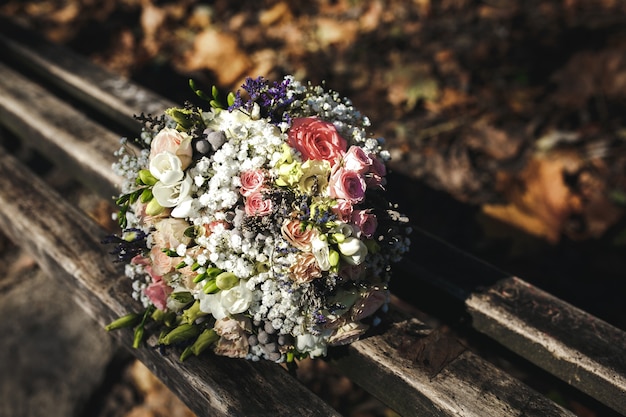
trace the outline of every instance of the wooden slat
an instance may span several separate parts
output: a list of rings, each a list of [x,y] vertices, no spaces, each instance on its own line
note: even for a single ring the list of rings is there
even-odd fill
[[[0,147],[0,227],[12,240],[30,252],[46,272],[65,283],[68,292],[102,326],[122,314],[139,309],[138,303],[129,296],[129,282],[119,267],[110,262],[109,248],[100,243],[105,232],[83,213],[70,204]],[[279,415],[326,416],[340,416],[328,404],[313,394],[278,365],[272,363],[209,357],[193,358],[183,363],[178,362],[179,352],[172,351],[161,354],[158,349],[142,348],[132,352],[158,376],[199,416],[275,416]],[[125,345],[130,346],[133,338],[130,332],[120,331],[111,334],[122,338]],[[111,337],[103,330],[102,337]]]
[[[352,380],[383,401],[404,416],[561,416],[574,415],[552,402],[501,370],[471,352],[457,339],[439,329],[433,330],[416,318],[408,318],[401,311],[392,311],[389,326],[385,332],[354,343],[346,348],[348,354],[333,358],[332,363]]]
[[[139,125],[132,115],[144,113],[157,115],[162,113],[165,108],[173,107],[173,103],[127,79],[114,75],[62,46],[48,42],[32,31],[26,30],[5,18],[0,18],[0,49],[3,59],[12,61],[33,72],[50,84],[59,88],[79,100],[85,105],[93,108],[130,131],[136,131]]]
[[[458,316],[466,315],[472,327],[495,340],[512,351],[615,410],[626,416],[626,332],[551,295],[517,277],[512,276],[472,256],[425,232],[418,230],[412,235],[412,249],[418,256],[413,260],[405,260],[400,266],[401,274],[412,277],[412,282],[420,282],[423,287],[430,287],[424,292],[431,300],[413,298],[414,302],[438,303]],[[408,300],[413,299],[401,284],[398,289]]]
[[[0,123],[22,139],[32,147],[73,174],[90,188],[98,189],[112,197],[118,193],[121,179],[112,176],[112,164],[116,158],[113,153],[120,147],[120,137],[92,121],[71,106],[55,98],[38,85],[0,63]]]
[[[475,355],[464,350],[457,352],[437,369],[420,365],[423,356],[411,354],[411,350],[427,342],[431,349],[438,349],[430,340],[439,340],[431,336],[432,330],[415,319],[400,318],[390,321],[393,332],[369,338],[348,347],[350,355],[333,360],[337,367],[356,382],[364,386],[392,408],[400,411],[405,415],[497,415],[532,415],[551,416],[571,414]],[[100,265],[108,260],[101,248],[93,247],[95,242],[77,242],[76,248],[65,248],[54,245],[50,241],[38,242],[38,235],[52,226],[43,224],[39,229],[31,227],[32,243],[39,251],[37,257],[45,260],[46,269],[66,276],[71,283],[71,274],[81,277],[86,273],[81,269],[86,265],[74,265],[67,259],[60,259],[60,265],[54,264],[58,254],[44,254],[49,246],[55,246],[55,250],[63,250],[66,258],[96,259],[100,256]],[[194,367],[180,366],[173,355],[166,363],[160,362],[150,355],[152,351],[145,352],[141,349],[138,353],[149,364],[151,368],[188,401],[196,396],[197,392],[186,393],[176,388],[179,377],[186,376],[188,385],[206,380]],[[88,309],[93,309],[92,305],[117,303],[115,308],[108,308],[118,314],[125,309],[128,295],[121,289],[111,287],[103,288],[90,287],[78,295],[83,298],[82,304]],[[63,213],[66,223],[59,223],[59,219],[47,219],[55,223],[54,233],[60,233],[64,230],[74,230],[81,236],[94,234],[86,233],[67,221],[75,222],[80,218],[55,202],[58,197],[48,195],[45,199],[40,195],[33,198],[39,201],[49,200],[47,212]],[[10,193],[24,192],[36,194],[40,191],[24,189],[19,183],[38,183],[32,178],[4,180],[13,185],[5,190],[7,204],[15,198]],[[13,208],[9,206],[3,213],[5,223],[20,215],[30,218],[27,204]],[[41,219],[22,220],[24,225],[12,234],[16,238],[22,235],[25,225]],[[98,310],[93,314],[109,318],[114,315]],[[96,152],[87,152],[88,158],[101,159]],[[166,371],[179,370],[173,377],[167,373],[163,375],[162,365]],[[6,173],[16,169],[7,162]],[[228,385],[231,381],[213,378],[223,384]],[[103,303],[101,293],[106,293],[109,298]],[[105,175],[102,181],[111,180],[111,175]],[[46,237],[53,240],[53,233],[47,232]],[[222,360],[212,360],[212,366],[223,366],[214,364]],[[28,80],[20,79],[22,85],[28,84]],[[105,283],[102,275],[95,279]],[[415,334],[415,326],[420,327],[421,331]],[[493,379],[494,374],[498,376],[496,384]],[[109,271],[105,276],[116,276]],[[90,248],[86,254],[82,247]],[[297,403],[292,413],[297,413]],[[39,140],[48,140],[42,135]],[[113,281],[122,286],[118,279]],[[6,94],[13,93],[7,89]]]
[[[626,415],[626,334],[601,320],[515,277],[511,277],[497,283],[484,292],[473,294],[465,301],[476,329],[501,341],[511,349],[549,372],[621,413]]]

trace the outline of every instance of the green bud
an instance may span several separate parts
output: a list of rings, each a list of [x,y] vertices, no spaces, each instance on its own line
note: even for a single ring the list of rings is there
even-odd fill
[[[175,323],[176,319],[176,313],[170,311],[166,312],[158,309],[155,309],[151,315],[151,318],[156,322],[165,324],[167,326],[171,326]]]
[[[210,280],[203,286],[203,292],[206,294],[210,294],[215,293],[219,291],[219,287],[217,286],[215,278]]]
[[[158,203],[156,199],[153,199],[147,204],[146,209],[146,214],[150,216],[155,216],[163,212],[164,211],[164,207],[163,207]]]
[[[227,96],[227,100],[228,106],[232,106],[234,104],[235,100],[235,95],[231,92],[229,92]]]
[[[130,313],[115,320],[109,324],[105,326],[105,330],[109,331],[123,328],[128,327],[133,327],[137,325],[141,320],[143,314],[134,313]]]
[[[140,345],[143,339],[144,331],[144,326],[140,325],[135,329],[134,333],[134,337],[132,347],[137,349]]]
[[[213,329],[205,329],[198,337],[194,343],[186,348],[183,352],[180,357],[181,362],[187,359],[192,354],[198,356],[205,350],[219,340],[219,336],[217,334]]]
[[[192,302],[194,299],[193,295],[189,292],[185,291],[178,291],[176,292],[172,292],[170,295],[171,298],[178,302],[186,304]]]
[[[216,277],[223,272],[220,268],[215,267],[211,267],[206,270],[206,271],[208,278],[211,279]]]
[[[205,272],[199,274],[194,278],[193,282],[196,283],[200,282],[205,279],[210,279],[208,280],[214,279],[218,275],[223,272],[220,268],[212,267],[208,267]]]
[[[125,231],[122,237],[125,241],[130,242],[132,242],[136,240],[137,238],[137,233],[134,231],[127,231],[126,233]]]
[[[178,125],[180,127],[187,130],[193,127],[195,120],[195,111],[191,109],[177,108],[172,108],[165,110],[165,113],[173,119]]]
[[[192,305],[183,311],[182,318],[183,322],[190,324],[192,324],[200,317],[207,315],[207,313],[200,311],[200,303],[197,299]]]
[[[204,273],[200,273],[194,277],[193,281],[194,283],[198,283],[202,281],[208,277],[206,276],[208,276],[206,272],[202,272]]]
[[[160,338],[159,342],[160,344],[169,345],[182,342],[195,337],[199,334],[200,328],[196,325],[187,323],[183,323],[168,333],[164,336]]]
[[[205,329],[198,337],[196,341],[191,347],[192,352],[197,356],[209,347],[220,339],[216,332],[212,329]]]
[[[332,237],[336,243],[340,243],[344,242],[346,237],[344,234],[340,233],[335,233],[331,235],[333,236]]]
[[[163,251],[162,252],[166,254],[167,256],[172,257],[178,257],[178,255],[176,251],[171,249],[165,248],[161,250]]]
[[[216,277],[215,282],[217,286],[220,290],[227,290],[234,287],[239,283],[239,279],[234,273],[230,272],[223,272]]]
[[[153,199],[153,194],[151,189],[147,188],[145,188],[142,193],[141,192],[140,199],[141,203],[147,203]]]
[[[142,184],[151,186],[157,183],[159,181],[152,174],[148,169],[143,169],[138,172],[139,178]]]

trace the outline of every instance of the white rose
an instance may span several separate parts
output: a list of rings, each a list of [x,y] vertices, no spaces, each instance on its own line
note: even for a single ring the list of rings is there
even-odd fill
[[[349,264],[353,265],[357,265],[361,264],[364,260],[368,252],[367,246],[359,239],[354,237],[347,237],[342,243],[338,243],[338,247],[343,257]]]
[[[182,180],[184,174],[182,168],[182,164],[180,158],[174,154],[166,151],[158,154],[153,158],[151,159],[149,167],[150,173],[158,180],[162,183],[168,185],[174,184]]]
[[[152,191],[154,197],[162,207],[175,207],[188,199],[193,181],[188,175],[183,180],[172,184],[167,184],[160,181],[154,185]]]

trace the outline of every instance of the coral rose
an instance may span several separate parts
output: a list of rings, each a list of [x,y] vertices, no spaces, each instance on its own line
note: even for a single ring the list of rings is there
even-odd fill
[[[297,283],[305,283],[321,277],[322,273],[317,263],[316,257],[312,253],[309,252],[305,253],[300,253],[297,258],[296,262],[289,268],[290,275],[292,280]]]
[[[318,236],[318,230],[312,227],[306,227],[305,224],[300,221],[295,219],[291,219],[284,222],[281,228],[281,234],[290,244],[301,251],[310,252],[312,248],[311,246],[311,242],[314,237]]]
[[[336,161],[344,155],[347,149],[347,142],[344,138],[340,136],[333,124],[314,117],[308,117],[304,118],[297,118],[293,120],[291,128],[288,133],[288,144],[300,152],[304,160],[325,160],[334,165]]]

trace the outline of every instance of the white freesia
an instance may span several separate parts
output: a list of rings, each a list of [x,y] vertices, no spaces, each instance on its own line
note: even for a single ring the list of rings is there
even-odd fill
[[[318,236],[311,238],[311,248],[319,267],[323,271],[328,271],[331,267],[330,258],[330,254],[328,244],[326,240],[323,240]]]
[[[349,264],[354,265],[359,265],[364,261],[366,256],[368,252],[367,246],[359,239],[354,237],[347,237],[344,241],[338,244],[339,250],[343,257]]]
[[[153,158],[151,159],[149,167],[150,172],[157,180],[166,185],[172,185],[182,180],[184,174],[182,168],[182,162],[178,156],[170,152],[165,151],[158,154]]]
[[[154,197],[162,207],[175,207],[184,201],[186,201],[189,196],[193,182],[189,176],[186,176],[182,181],[171,184],[167,184],[160,181],[154,185],[152,191]]]
[[[172,210],[171,215],[172,217],[181,219],[190,217],[193,212],[192,210],[193,206],[193,199],[188,196],[177,204],[177,206]]]
[[[219,292],[215,294],[205,294],[202,290],[199,293],[199,298],[200,302],[199,307],[200,311],[205,313],[210,314],[217,320],[219,320],[228,316],[228,313],[222,304],[221,300],[222,298],[223,292]]]

